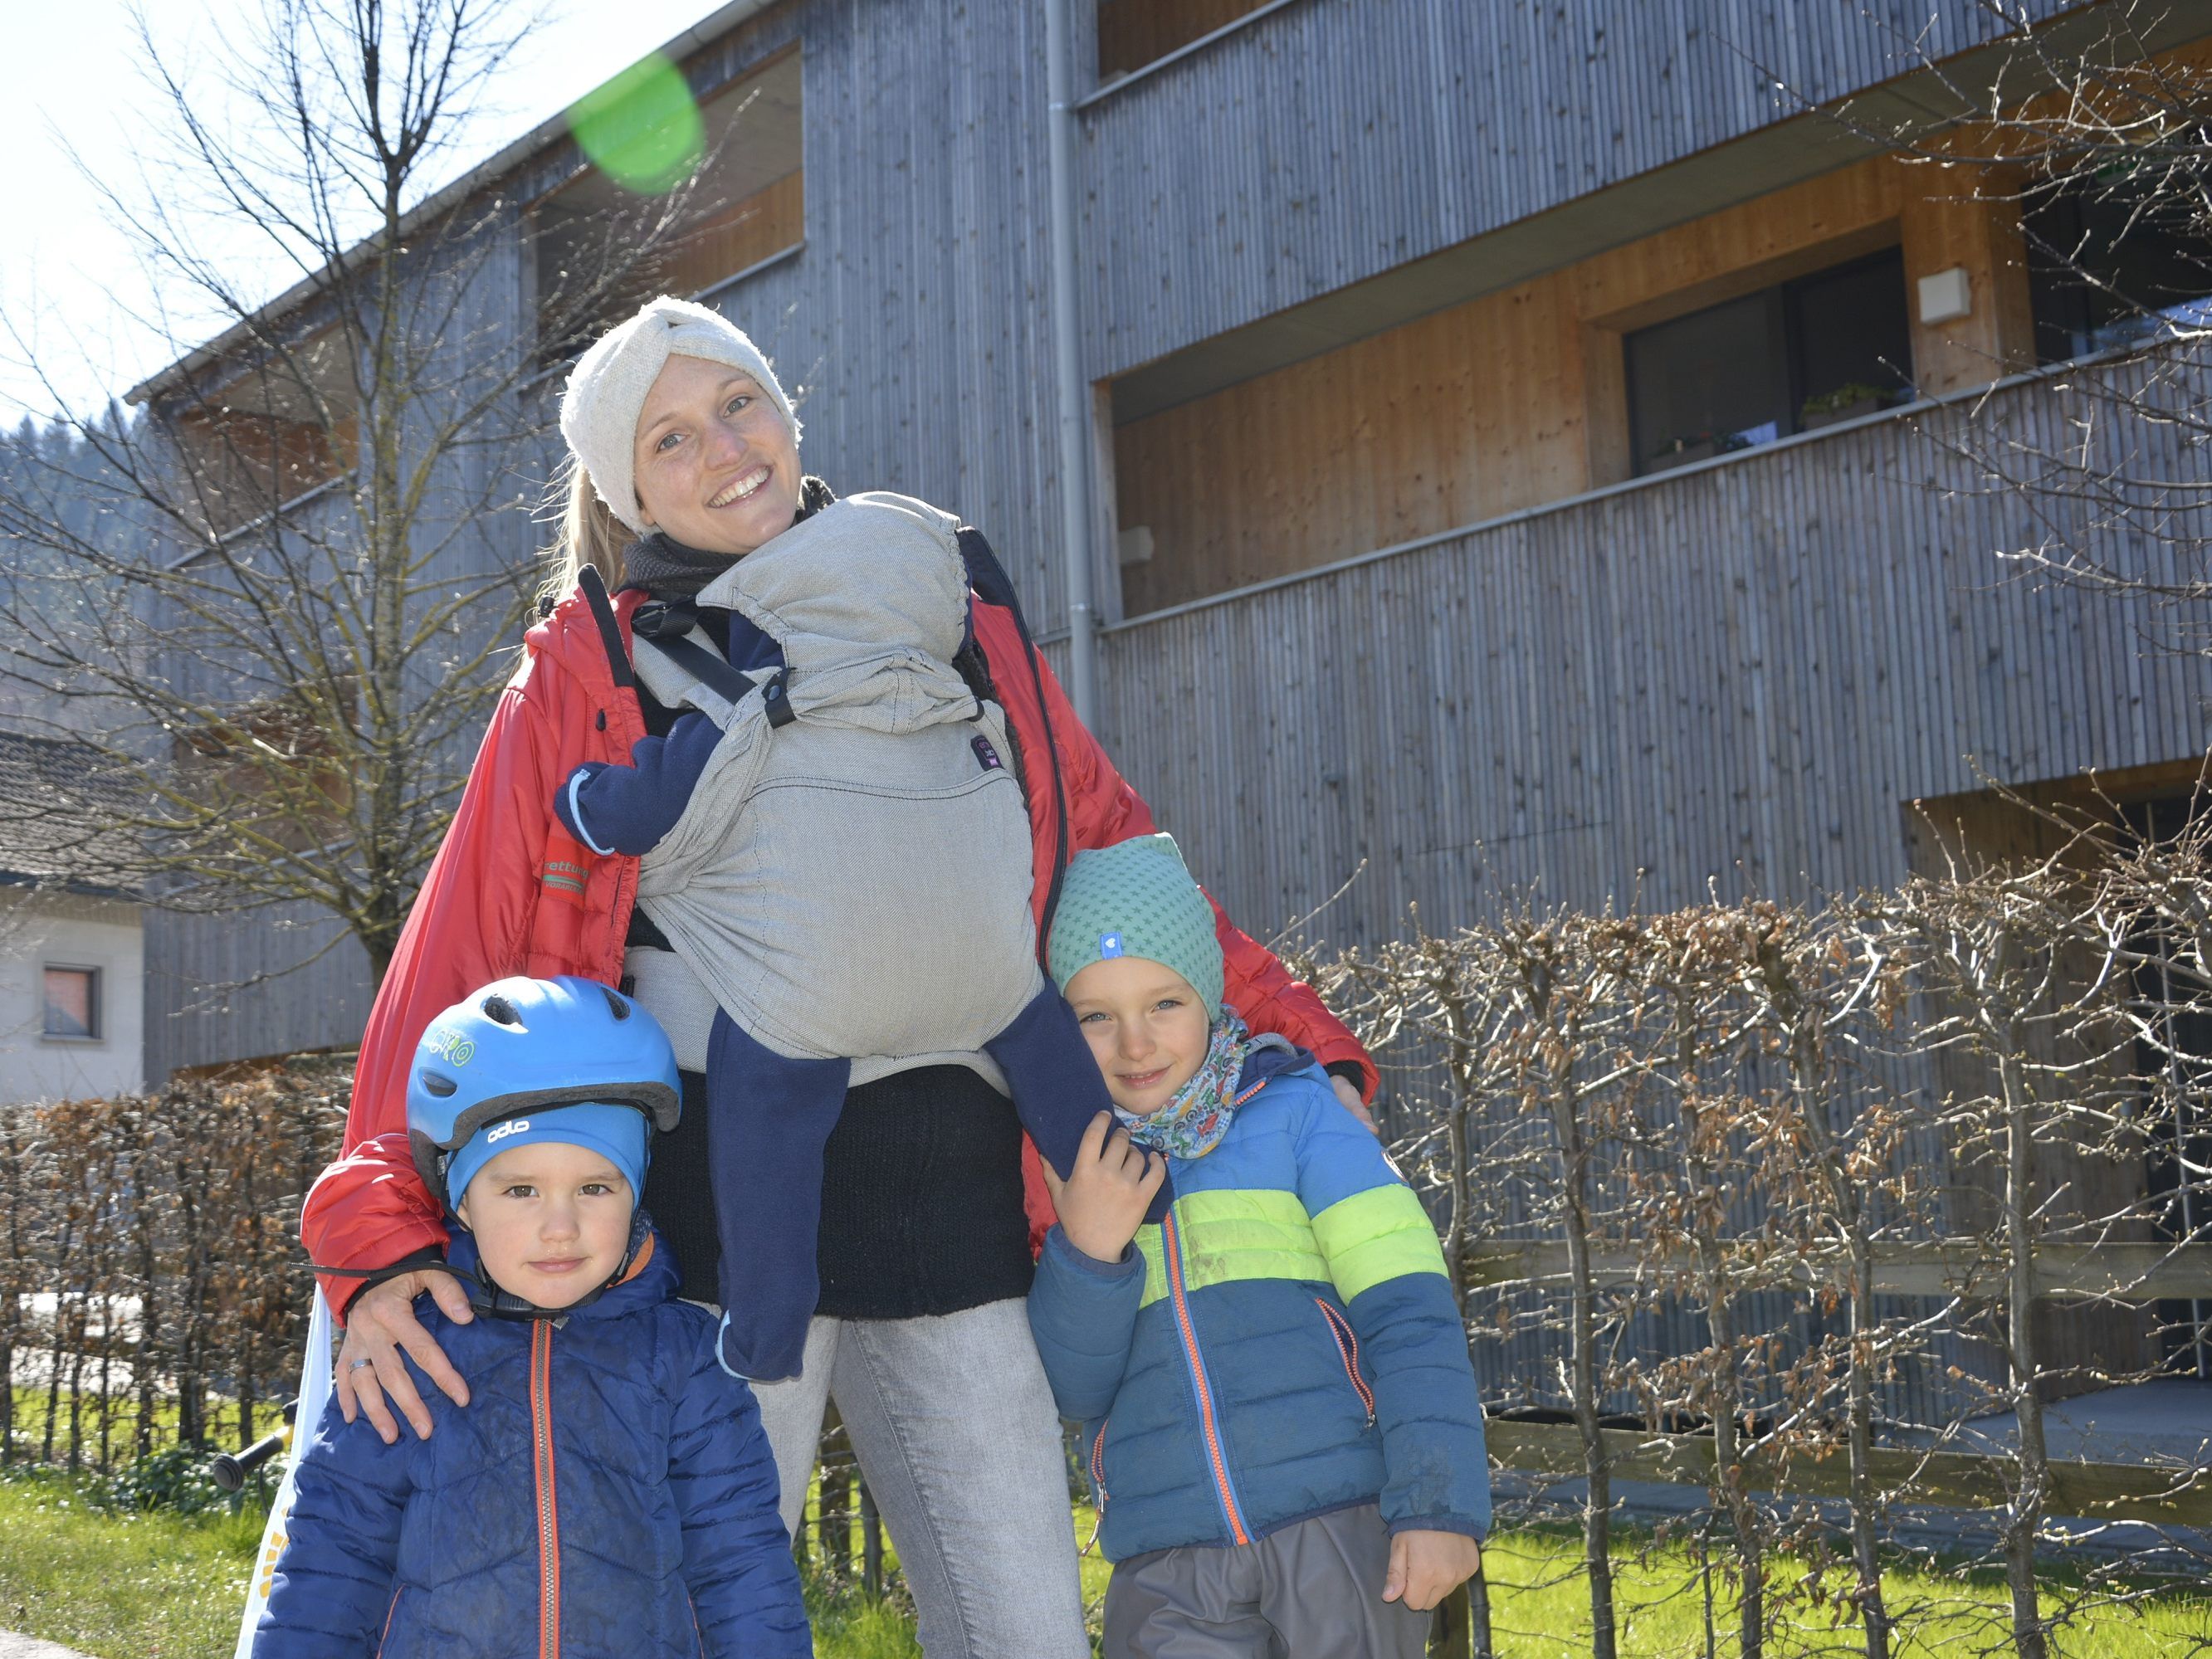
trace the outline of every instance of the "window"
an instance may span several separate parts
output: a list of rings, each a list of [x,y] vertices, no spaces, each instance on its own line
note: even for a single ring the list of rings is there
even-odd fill
[[[358,446],[356,381],[343,332],[330,329],[295,343],[282,360],[240,371],[227,381],[191,395],[174,413],[172,430],[183,463],[192,508],[211,531],[222,534],[267,516],[353,469]]]
[[[1110,82],[1158,60],[1259,9],[1265,0],[1100,0],[1097,13],[1098,76],[1101,82]]]
[[[805,231],[801,56],[793,47],[701,102],[699,127],[703,155],[672,236],[663,224],[655,256],[641,262],[627,251],[638,226],[653,222],[655,198],[624,186],[594,165],[568,182],[534,208],[536,280],[542,361],[550,364],[571,357],[599,331],[659,293],[696,298],[803,242]]]
[[[1639,475],[1661,471],[1869,412],[1911,395],[1910,329],[1902,252],[1892,248],[1630,333],[1625,341],[1633,470]]]
[[[99,969],[90,968],[49,965],[43,967],[43,1036],[70,1040],[97,1040],[101,1035]]]
[[[2212,251],[2189,199],[2166,199],[2147,205],[2122,171],[2110,176],[2039,195],[2023,216],[2038,360],[2046,364],[2124,345],[2157,335],[2169,321],[2198,328],[2212,323]]]

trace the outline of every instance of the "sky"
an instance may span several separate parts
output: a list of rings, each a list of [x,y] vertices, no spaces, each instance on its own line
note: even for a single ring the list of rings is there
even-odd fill
[[[152,319],[183,298],[141,270],[128,237],[109,222],[110,210],[84,173],[135,191],[148,125],[162,112],[144,73],[127,0],[0,0],[0,422],[63,405],[87,412],[173,360],[169,342]],[[518,18],[537,14],[536,29],[505,68],[489,106],[465,132],[447,173],[462,173],[716,9],[718,0],[521,0]],[[252,28],[263,0],[149,0],[148,9],[163,61],[180,65],[207,119],[222,125],[219,30]],[[288,288],[298,273],[261,265],[241,250],[240,279],[266,296]],[[55,382],[51,392],[26,362],[34,359]]]

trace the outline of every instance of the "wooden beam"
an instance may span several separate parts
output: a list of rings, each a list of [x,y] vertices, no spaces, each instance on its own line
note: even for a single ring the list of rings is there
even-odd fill
[[[2132,1304],[2195,1297],[2212,1299],[2212,1245],[2142,1242],[2092,1243],[2053,1242],[2038,1249],[2038,1295],[2053,1297],[2101,1297]],[[1936,1297],[1966,1295],[1986,1300],[2002,1294],[2002,1261],[1993,1247],[1974,1239],[1885,1243],[1875,1249],[1875,1289],[1878,1293]],[[1567,1248],[1561,1241],[1506,1241],[1470,1246],[1466,1253],[1467,1281],[1471,1286],[1501,1287],[1519,1285],[1556,1290],[1568,1277]],[[1646,1282],[1687,1271],[1687,1255],[1658,1258],[1635,1251],[1601,1249],[1591,1253],[1596,1282],[1609,1288]],[[1840,1249],[1805,1261],[1774,1263],[1744,1271],[1743,1277],[1773,1284],[1835,1284],[1846,1268]]]
[[[2046,1511],[2056,1516],[2198,1527],[2212,1525],[2212,1486],[2204,1471],[2146,1465],[2099,1464],[2053,1460]],[[1882,1448],[1874,1453],[1870,1472],[1885,1498],[1965,1508],[2001,1508],[2007,1501],[2016,1475],[2015,1459],[2004,1455]],[[1601,1431],[1614,1478],[1701,1486],[1713,1483],[1713,1443],[1710,1437],[1662,1435],[1610,1428]],[[1577,1478],[1584,1468],[1579,1433],[1574,1425],[1492,1419],[1485,1425],[1490,1455],[1506,1470],[1562,1478]],[[1848,1464],[1840,1449],[1823,1460],[1755,1458],[1746,1467],[1747,1488],[1796,1497],[1835,1498],[1848,1494]]]

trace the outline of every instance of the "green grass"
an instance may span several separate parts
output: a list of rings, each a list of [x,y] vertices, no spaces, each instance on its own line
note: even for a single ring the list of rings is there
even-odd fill
[[[106,1400],[90,1392],[76,1398],[64,1388],[53,1399],[52,1459],[62,1462],[69,1448],[72,1411],[76,1415],[81,1458],[88,1468],[98,1462],[104,1429],[111,1464],[127,1462],[134,1454],[138,1413],[136,1398],[119,1393]],[[14,1393],[15,1417],[12,1446],[16,1459],[40,1460],[44,1453],[50,1400],[46,1387],[19,1383]],[[219,1448],[236,1443],[240,1414],[234,1399],[210,1395],[205,1402],[210,1437]],[[155,1449],[178,1443],[179,1411],[174,1396],[157,1395],[149,1437]],[[274,1405],[263,1401],[253,1413],[253,1432],[257,1437],[269,1432],[282,1421]]]
[[[1491,1586],[1493,1632],[1499,1659],[1547,1659],[1589,1653],[1589,1591],[1581,1571],[1581,1538],[1565,1529],[1540,1528],[1504,1534],[1486,1550],[1486,1576]],[[2008,1599],[2000,1577],[1985,1571],[1943,1571],[1913,1565],[1884,1571],[1885,1601],[1899,1632],[1892,1647],[1897,1659],[2011,1652]],[[1703,1582],[1690,1547],[1630,1533],[1615,1555],[1615,1595],[1623,1654],[1637,1659],[1703,1659],[1705,1649]],[[2075,1622],[2054,1632],[2053,1650],[2069,1659],[2184,1659],[2212,1645],[2212,1594],[2204,1587],[2149,1580],[2134,1586],[2130,1601],[2116,1605],[2107,1585]],[[1776,1659],[1859,1651],[1857,1626],[1843,1611],[1791,1595],[1779,1639],[1768,1649]],[[1735,1605],[1717,1557],[1712,1578],[1717,1655],[1734,1655]],[[2045,1614],[2055,1613],[2084,1583],[2080,1574],[2046,1570]],[[1802,1565],[1784,1559],[1772,1571],[1786,1589],[1802,1582]],[[1844,1577],[1832,1571],[1826,1581],[1831,1595],[1849,1589]]]
[[[0,1626],[112,1659],[216,1659],[231,1652],[262,1519],[252,1514],[185,1517],[160,1512],[122,1516],[88,1509],[81,1488],[58,1478],[0,1481]]]
[[[54,1475],[17,1475],[0,1482],[0,1625],[112,1659],[223,1659],[230,1651],[260,1523],[255,1516],[115,1515],[87,1504],[84,1487]],[[1561,1528],[1515,1531],[1495,1540],[1486,1554],[1498,1659],[1575,1659],[1587,1652],[1588,1608],[1577,1536]],[[1684,1546],[1629,1534],[1616,1568],[1624,1654],[1637,1659],[1701,1659],[1705,1652],[1702,1585],[1694,1559]],[[2002,1586],[1989,1573],[1943,1573],[1900,1566],[1885,1578],[1893,1611],[1905,1627],[1895,1649],[1899,1659],[2008,1652]],[[2056,1651],[2072,1659],[2179,1659],[2212,1644],[2212,1589],[2164,1584],[2142,1586],[2130,1604],[2099,1607],[2057,1635]],[[919,1659],[910,1622],[896,1606],[814,1580],[807,1587],[820,1659]],[[1778,1659],[1854,1651],[1856,1632],[1817,1608],[1797,1608],[1772,1653]],[[1734,1655],[1728,1585],[1714,1573],[1718,1655]],[[1102,1595],[1108,1571],[1093,1550],[1083,1559],[1086,1598]],[[1091,1537],[1091,1515],[1079,1509],[1075,1520],[1079,1544]],[[2080,1581],[2058,1571],[2051,1606]]]
[[[832,1593],[817,1580],[810,1580],[806,1586],[809,1614],[813,1625],[817,1659],[921,1659],[911,1617],[890,1601],[866,1598],[853,1589]]]

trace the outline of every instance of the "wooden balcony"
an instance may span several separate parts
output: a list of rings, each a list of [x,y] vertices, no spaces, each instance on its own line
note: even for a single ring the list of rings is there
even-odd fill
[[[1905,804],[1919,798],[2180,761],[2204,753],[2212,662],[2157,641],[2176,619],[2137,599],[2037,582],[2001,557],[2064,530],[2118,562],[2171,579],[2172,551],[2093,526],[2093,515],[1993,486],[1972,456],[2005,444],[2065,453],[2098,386],[2097,444],[2142,478],[2193,477],[2180,431],[2119,410],[2109,401],[2161,372],[2200,407],[2212,377],[2201,354],[2195,364],[2100,362],[2019,378],[1987,398],[1921,404],[1443,533],[1121,624],[1104,635],[1102,737],[1233,915],[1260,931],[1306,912],[1363,866],[1367,872],[1316,926],[1336,944],[1386,937],[1416,899],[1431,927],[1482,914],[1526,888],[1563,903],[1674,905],[1750,889],[1783,896],[1896,883],[1909,868]]]

